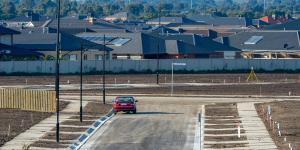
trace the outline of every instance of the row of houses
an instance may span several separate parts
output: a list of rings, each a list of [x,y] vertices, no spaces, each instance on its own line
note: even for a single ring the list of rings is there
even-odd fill
[[[261,21],[239,17],[194,16],[189,18],[181,17],[163,17],[154,19],[147,21],[134,21],[126,19],[126,13],[111,16],[103,19],[98,19],[84,15],[79,15],[64,17],[61,20],[61,31],[60,35],[61,55],[62,59],[72,60],[77,61],[80,57],[80,52],[83,48],[85,52],[83,58],[86,60],[100,60],[104,57],[111,59],[158,59],[207,58],[217,58],[234,59],[238,58],[251,59],[277,59],[300,58],[300,20],[286,20],[283,23],[270,25],[265,22],[262,26],[253,22],[259,23]],[[42,59],[48,59],[55,58],[56,54],[56,32],[57,23],[55,19],[41,16],[33,13],[27,13],[23,16],[9,20],[2,21],[0,29],[0,58],[9,56]],[[104,51],[107,51],[104,56]]]

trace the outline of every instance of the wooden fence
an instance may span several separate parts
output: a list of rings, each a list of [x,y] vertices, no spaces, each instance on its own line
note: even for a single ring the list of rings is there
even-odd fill
[[[17,109],[34,111],[47,112],[55,112],[56,110],[55,92],[49,91],[34,90],[20,89],[0,89],[0,108]]]

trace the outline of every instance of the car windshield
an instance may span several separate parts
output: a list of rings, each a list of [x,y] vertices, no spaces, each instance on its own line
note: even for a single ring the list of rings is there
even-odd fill
[[[135,100],[131,97],[119,97],[117,98],[119,103],[133,103],[134,101]]]

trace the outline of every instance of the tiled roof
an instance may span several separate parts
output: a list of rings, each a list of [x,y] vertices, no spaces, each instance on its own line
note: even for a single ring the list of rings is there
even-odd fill
[[[0,43],[0,55],[1,55],[5,54],[3,55],[16,56],[42,56],[43,54],[36,52],[30,50],[17,47],[13,46],[11,46],[3,44]]]
[[[229,45],[238,49],[245,50],[255,50],[266,51],[287,50],[292,51],[296,50],[300,50],[299,39],[299,32],[293,31],[254,31],[250,32],[241,32],[235,35],[229,36],[228,39],[228,43]],[[250,40],[250,38],[256,38],[254,37],[258,37],[261,39],[256,41],[258,42],[252,42],[255,44],[247,44],[249,43],[245,42]],[[223,38],[219,38],[215,40],[221,43],[222,39]],[[285,49],[284,45],[286,44],[288,45]]]
[[[20,32],[7,28],[0,26],[0,35],[11,34],[20,34]]]
[[[45,29],[41,28],[27,28],[29,29],[24,29],[22,30],[22,34],[14,36],[14,45],[20,47],[22,47],[28,49],[43,51],[48,51],[55,50],[56,46],[56,39],[57,35],[55,32],[51,32],[43,31]],[[84,43],[84,45],[88,45],[92,46],[96,49],[103,49],[103,45],[94,43],[80,38],[70,34],[61,32],[63,33],[60,34],[61,38],[61,49],[64,50],[70,51],[75,50],[80,50],[81,46],[81,43]]]

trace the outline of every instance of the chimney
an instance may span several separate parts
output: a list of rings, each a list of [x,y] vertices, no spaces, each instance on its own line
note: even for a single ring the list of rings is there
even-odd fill
[[[221,41],[223,45],[228,46],[229,46],[229,38],[227,37],[221,37]]]
[[[88,21],[89,23],[94,24],[94,18],[92,17],[88,17]]]
[[[214,39],[218,37],[218,32],[214,31],[215,30],[208,29],[208,36],[210,39]]]

